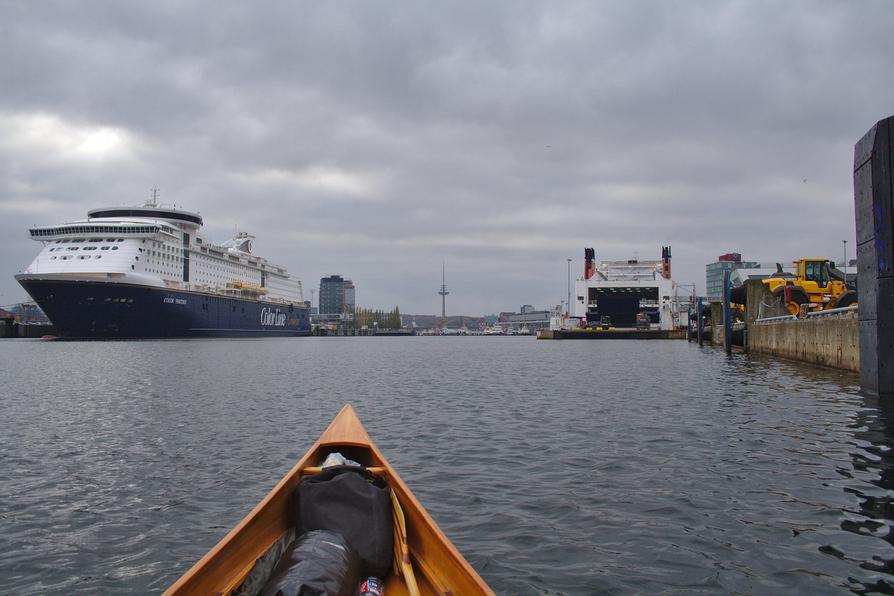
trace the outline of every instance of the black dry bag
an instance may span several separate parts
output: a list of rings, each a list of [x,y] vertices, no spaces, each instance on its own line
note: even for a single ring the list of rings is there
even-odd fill
[[[385,577],[392,564],[393,552],[393,537],[390,492],[385,481],[359,466],[333,466],[303,480],[297,489],[299,529],[304,532],[321,529],[336,532],[342,535],[358,555],[363,576]]]
[[[360,577],[359,560],[344,538],[336,533],[322,530],[307,533],[299,537],[287,548],[263,590],[262,596],[354,596]]]

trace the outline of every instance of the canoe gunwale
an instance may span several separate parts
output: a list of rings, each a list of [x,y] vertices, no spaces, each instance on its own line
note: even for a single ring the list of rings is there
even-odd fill
[[[320,464],[324,455],[321,450],[329,452],[337,448],[361,449],[369,452],[364,465],[383,467],[383,474],[404,510],[407,521],[411,557],[424,578],[436,591],[460,594],[494,594],[491,590],[459,552],[373,443],[360,422],[353,408],[349,404],[344,406],[330,425],[299,461],[280,480],[225,536],[166,591],[166,595],[194,593],[227,593],[240,586],[259,558],[265,554],[294,522],[286,508],[297,485],[302,481],[304,468]],[[437,558],[442,564],[434,565],[431,558]]]

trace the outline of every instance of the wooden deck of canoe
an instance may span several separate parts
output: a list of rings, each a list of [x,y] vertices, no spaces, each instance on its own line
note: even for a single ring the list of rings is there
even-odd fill
[[[412,570],[409,577],[415,577],[420,594],[450,594],[457,595],[494,594],[444,534],[372,442],[352,407],[347,404],[307,453],[254,509],[195,565],[165,592],[170,595],[197,594],[229,594],[243,582],[258,559],[296,523],[291,502],[292,493],[305,475],[319,471],[317,467],[330,452],[337,451],[385,477],[403,511],[406,523],[406,541],[409,553],[406,558]],[[385,579],[385,593],[389,596],[410,595],[404,573],[393,571]]]

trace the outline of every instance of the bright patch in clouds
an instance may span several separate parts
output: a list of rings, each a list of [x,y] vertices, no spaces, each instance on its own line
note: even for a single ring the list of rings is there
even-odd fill
[[[319,192],[336,195],[348,195],[355,198],[374,198],[381,192],[384,182],[382,175],[360,172],[355,172],[327,166],[312,166],[296,171],[277,169],[269,169],[250,174],[246,177],[250,183],[257,184],[292,187],[303,192]]]
[[[19,152],[23,149],[45,154],[51,158],[97,160],[115,159],[129,157],[135,144],[130,134],[125,130],[113,127],[70,124],[54,114],[37,113],[39,114],[0,114],[0,147],[16,148]]]

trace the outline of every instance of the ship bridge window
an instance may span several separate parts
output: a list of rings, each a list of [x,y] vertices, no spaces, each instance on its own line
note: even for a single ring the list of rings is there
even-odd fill
[[[101,238],[94,238],[90,239],[90,242],[101,242],[104,240]]]

